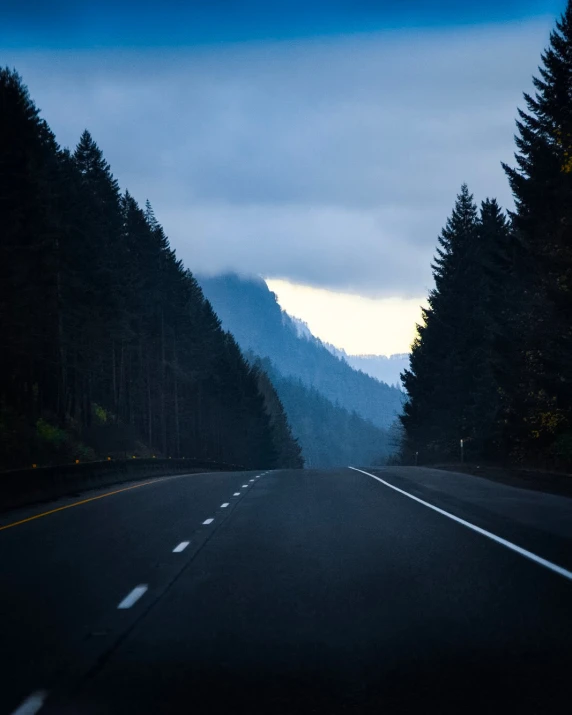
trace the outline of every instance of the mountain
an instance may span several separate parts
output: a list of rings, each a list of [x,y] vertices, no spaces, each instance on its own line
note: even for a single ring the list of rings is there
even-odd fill
[[[269,377],[286,412],[291,429],[301,448],[306,468],[325,468],[351,464],[358,465],[366,465],[385,464],[388,458],[395,450],[390,433],[338,405],[332,403],[314,388],[304,385],[300,378],[282,376],[268,358],[258,360],[251,352],[245,355],[262,374]]]
[[[403,371],[409,367],[409,353],[402,353],[389,356],[371,355],[348,355],[346,359],[351,366],[381,381],[392,385],[396,385],[401,389],[401,380],[400,376]]]
[[[325,347],[335,356],[346,361],[350,366],[367,374],[382,382],[401,387],[401,380],[400,375],[404,370],[409,368],[409,353],[394,354],[388,357],[383,355],[349,355],[345,350],[337,348],[329,343],[324,343]],[[305,324],[299,321],[304,326]]]
[[[388,428],[401,411],[404,395],[400,390],[383,383],[360,371],[356,370],[344,359],[333,355],[322,342],[313,336],[305,324],[292,318],[280,308],[275,294],[270,291],[263,279],[227,274],[214,277],[196,276],[207,299],[211,302],[225,329],[231,331],[243,351],[250,351],[261,357],[268,357],[281,375],[298,379],[304,386],[313,388],[330,401],[383,429]]]

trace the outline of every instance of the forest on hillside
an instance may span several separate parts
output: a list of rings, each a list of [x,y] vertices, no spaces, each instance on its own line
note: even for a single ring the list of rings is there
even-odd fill
[[[306,468],[322,468],[346,466],[351,464],[369,466],[385,464],[395,450],[388,430],[381,429],[359,415],[331,402],[316,389],[305,384],[300,378],[282,375],[268,358],[261,359],[252,353],[246,353],[247,359],[260,369],[262,375],[268,376],[274,386],[286,413],[293,434],[301,448]]]
[[[441,234],[433,266],[435,284],[412,350],[409,369],[401,376],[409,397],[402,418],[404,433],[402,460],[406,463],[461,459],[461,443],[465,459],[570,469],[572,461],[572,1],[551,34],[549,47],[542,54],[539,76],[534,78],[535,95],[524,94],[527,111],[518,109],[516,168],[503,164],[515,199],[515,211],[505,214],[494,198],[487,198],[478,208],[467,186],[463,184],[453,210]]]
[[[0,469],[106,457],[150,456],[207,458],[251,467],[303,466],[300,449],[293,437],[278,396],[258,368],[249,365],[233,337],[224,330],[194,277],[177,258],[149,202],[142,208],[128,191],[121,192],[102,153],[88,131],[84,131],[74,152],[60,147],[17,73],[7,68],[0,71],[0,209],[2,217],[0,251]]]

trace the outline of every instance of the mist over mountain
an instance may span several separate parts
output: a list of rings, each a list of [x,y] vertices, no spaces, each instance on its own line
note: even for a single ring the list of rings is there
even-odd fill
[[[366,374],[353,368],[346,360],[333,354],[321,341],[314,337],[303,322],[292,318],[280,308],[275,294],[270,291],[264,281],[259,278],[226,274],[214,277],[196,276],[205,295],[212,304],[225,329],[231,331],[243,351],[250,351],[263,358],[268,356],[281,376],[297,378],[303,385],[315,389],[332,403],[336,404],[381,428],[388,428],[400,412],[404,396],[400,390],[383,383]]]

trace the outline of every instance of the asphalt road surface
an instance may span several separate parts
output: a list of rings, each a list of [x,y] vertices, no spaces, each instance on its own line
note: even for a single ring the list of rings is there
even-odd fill
[[[511,713],[556,713],[572,711],[572,499],[523,490],[464,475],[410,468],[349,470],[289,471],[188,475],[131,484],[0,515],[0,715],[67,715],[197,713],[299,714],[448,712]]]

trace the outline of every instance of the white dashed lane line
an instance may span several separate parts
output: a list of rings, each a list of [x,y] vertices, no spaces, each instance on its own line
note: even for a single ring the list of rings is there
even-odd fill
[[[40,710],[43,705],[47,695],[46,691],[36,691],[24,700],[17,709],[13,711],[11,715],[35,715]]]
[[[145,584],[141,584],[136,587],[121,601],[117,607],[119,609],[128,609],[132,607],[144,594],[148,590],[148,586]]]
[[[20,705],[11,715],[36,715],[42,707],[47,696],[46,691],[38,691],[33,693],[23,701]],[[139,584],[118,604],[117,609],[123,610],[131,608],[148,590],[148,585],[144,584]],[[171,551],[174,553],[182,553],[189,545],[191,541],[182,541]],[[202,525],[209,525],[214,522],[214,518],[207,518]],[[248,481],[250,484],[267,473],[263,473]],[[230,504],[226,502],[219,508],[227,508]],[[233,497],[239,497],[241,492],[234,492]],[[249,484],[243,484],[241,488],[245,489],[249,487]]]

